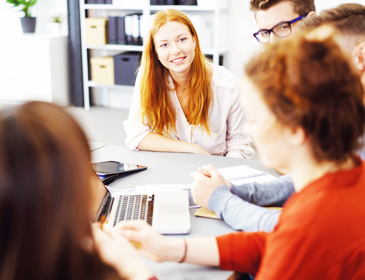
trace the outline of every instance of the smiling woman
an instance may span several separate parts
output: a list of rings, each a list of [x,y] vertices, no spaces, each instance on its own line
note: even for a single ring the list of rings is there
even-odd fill
[[[252,158],[254,151],[250,145],[251,139],[243,134],[242,129],[245,117],[239,101],[239,79],[223,67],[207,62],[200,48],[199,40],[194,27],[188,17],[180,11],[169,9],[157,13],[150,27],[150,33],[146,40],[140,69],[137,78],[133,100],[128,120],[123,123],[127,134],[126,144],[133,150],[142,150],[207,154],[245,158]]]

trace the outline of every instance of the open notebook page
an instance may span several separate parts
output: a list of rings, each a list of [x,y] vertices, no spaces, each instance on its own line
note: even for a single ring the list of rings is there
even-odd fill
[[[241,166],[236,166],[224,168],[217,169],[218,172],[226,179],[232,183],[236,185],[238,185],[250,182],[262,182],[271,180],[276,178],[276,177],[265,172],[249,167],[245,165],[239,165]],[[196,173],[195,172],[191,174],[194,178]]]

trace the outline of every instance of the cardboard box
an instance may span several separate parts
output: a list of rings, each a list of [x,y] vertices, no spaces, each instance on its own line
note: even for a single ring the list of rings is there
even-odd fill
[[[114,85],[115,84],[114,79],[114,61],[113,57],[109,56],[107,57],[92,57],[90,61],[91,65],[91,77],[93,82],[100,84],[110,85]]]
[[[85,20],[86,40],[86,44],[91,45],[106,45],[107,43],[107,31],[108,19],[106,18],[86,18]]]

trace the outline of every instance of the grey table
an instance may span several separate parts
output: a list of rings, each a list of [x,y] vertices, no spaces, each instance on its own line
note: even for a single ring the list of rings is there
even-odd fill
[[[191,172],[196,171],[198,167],[207,164],[213,164],[215,167],[220,168],[244,164],[254,168],[268,172],[275,176],[279,176],[277,172],[266,169],[258,160],[249,160],[203,155],[176,153],[168,153],[137,151],[132,151],[125,146],[107,145],[92,152],[92,163],[112,160],[147,166],[147,170],[137,173],[120,177],[109,186],[113,188],[120,189],[133,188],[138,185],[157,184],[191,184],[193,179],[190,175]],[[219,270],[218,268],[199,266],[200,265],[169,263],[155,263],[146,259],[146,262],[152,271],[161,275],[164,279],[171,280],[193,280],[216,279],[233,279],[232,272]],[[233,232],[235,231],[223,222],[225,221],[195,217],[194,213],[197,209],[190,209],[191,215],[192,229],[189,235],[183,236],[186,238],[211,236],[217,236]],[[168,236],[172,238],[180,237],[182,236]]]

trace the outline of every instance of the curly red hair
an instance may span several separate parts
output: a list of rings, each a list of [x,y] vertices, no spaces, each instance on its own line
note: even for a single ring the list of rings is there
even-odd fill
[[[311,143],[314,156],[317,161],[343,161],[360,147],[359,139],[364,133],[365,120],[364,93],[360,79],[347,58],[342,52],[339,46],[330,38],[323,40],[310,40],[302,37],[270,45],[265,52],[250,61],[245,70],[248,77],[259,90],[264,100],[279,122],[286,126],[293,127],[302,127]]]

